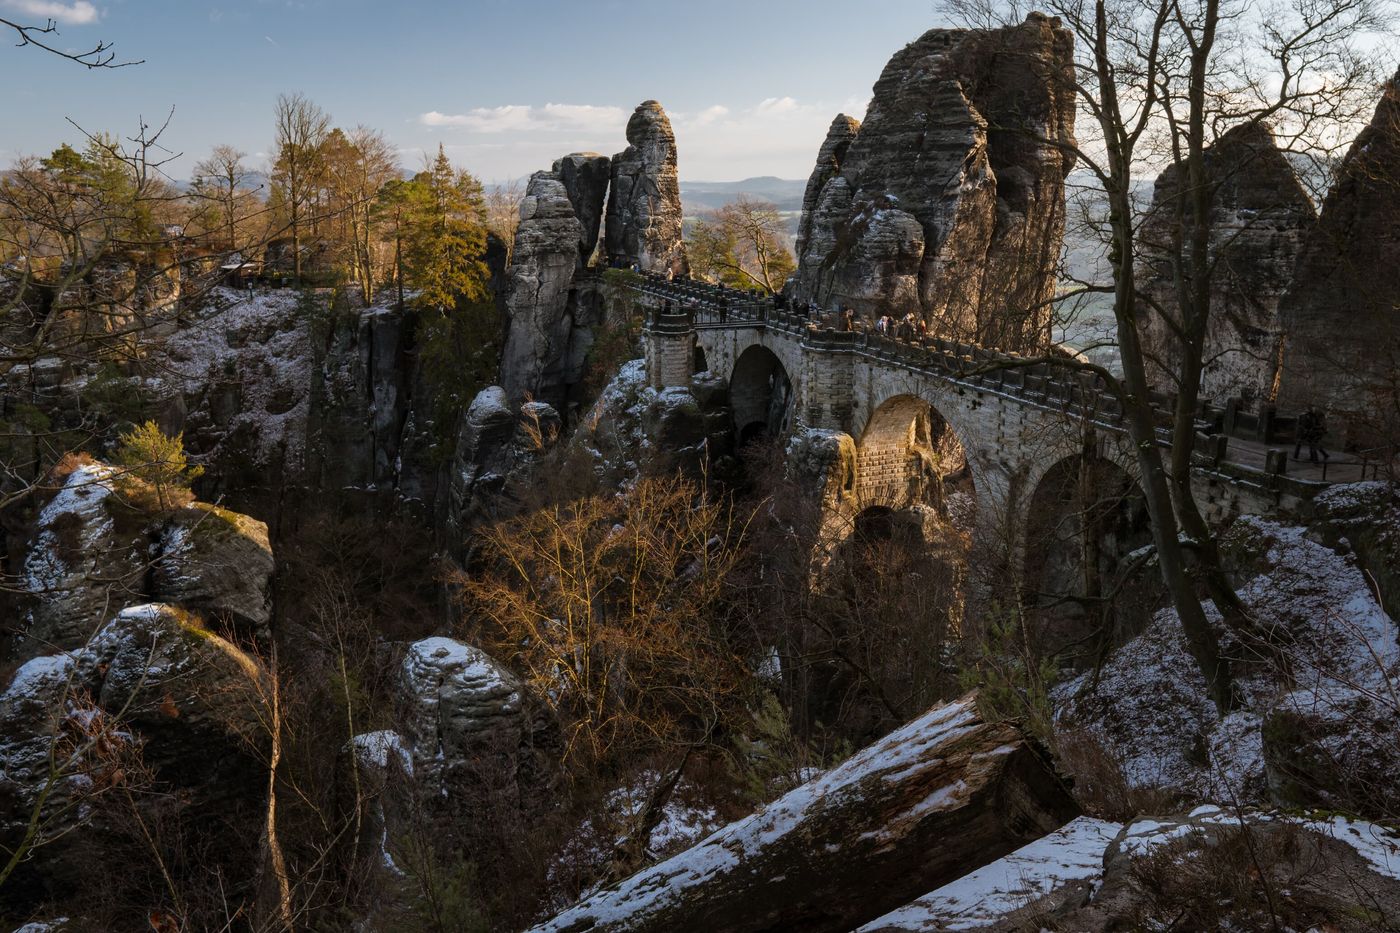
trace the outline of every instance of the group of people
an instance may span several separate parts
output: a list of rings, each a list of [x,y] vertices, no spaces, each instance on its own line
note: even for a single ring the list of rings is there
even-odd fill
[[[899,318],[885,313],[874,320],[872,327],[861,314],[848,306],[843,306],[837,314],[838,330],[849,332],[873,330],[877,334],[894,337],[899,340],[906,341],[927,336],[928,328],[926,320],[921,316],[911,312]]]

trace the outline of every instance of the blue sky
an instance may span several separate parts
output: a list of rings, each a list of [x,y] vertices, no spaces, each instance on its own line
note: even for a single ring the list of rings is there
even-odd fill
[[[856,3],[821,0],[465,0],[461,2],[336,0],[0,0],[5,18],[33,21],[52,15],[61,22],[60,45],[77,49],[107,39],[121,58],[146,60],[138,67],[92,72],[35,51],[0,45],[0,89],[5,101],[0,163],[20,153],[42,153],[79,136],[67,118],[87,129],[131,135],[141,118],[158,124],[175,108],[164,143],[184,156],[169,169],[179,178],[216,143],[233,143],[261,163],[271,145],[273,102],[280,91],[302,91],[346,127],[361,123],[384,130],[412,168],[441,141],[454,159],[489,182],[521,177],[570,151],[589,148],[608,153],[622,149],[625,119],[639,101],[655,97],[670,111],[678,137],[683,180],[734,180],[755,175],[805,178],[830,119],[842,110],[863,117],[871,87],[890,54],[939,22],[932,0],[878,0]]]

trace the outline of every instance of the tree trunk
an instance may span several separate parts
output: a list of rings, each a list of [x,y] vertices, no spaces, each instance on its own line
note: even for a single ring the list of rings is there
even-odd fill
[[[1078,813],[1073,800],[1043,750],[1013,724],[982,722],[973,695],[938,707],[750,817],[726,827],[693,848],[598,893],[535,929],[536,933],[703,930],[712,933],[800,930],[806,933],[840,933],[877,918],[1063,825]]]

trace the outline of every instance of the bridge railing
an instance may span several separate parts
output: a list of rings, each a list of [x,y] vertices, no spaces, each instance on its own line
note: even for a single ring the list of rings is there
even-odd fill
[[[1067,372],[1046,362],[1030,362],[1018,354],[939,337],[888,334],[863,328],[854,331],[838,330],[820,315],[815,320],[804,310],[790,308],[773,296],[689,280],[667,280],[658,276],[647,276],[633,289],[654,301],[654,312],[672,319],[682,319],[698,328],[768,327],[794,334],[815,348],[844,349],[920,371],[1083,416],[1115,426],[1123,422],[1122,406],[1097,375]]]

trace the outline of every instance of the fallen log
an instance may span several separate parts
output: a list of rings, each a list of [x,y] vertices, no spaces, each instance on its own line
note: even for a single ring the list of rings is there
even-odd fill
[[[745,933],[849,931],[1061,827],[1079,814],[1067,787],[1040,746],[1011,723],[985,723],[977,713],[974,695],[936,708],[749,817],[721,829],[692,848],[598,892],[533,930],[537,933],[582,933],[586,931]]]

